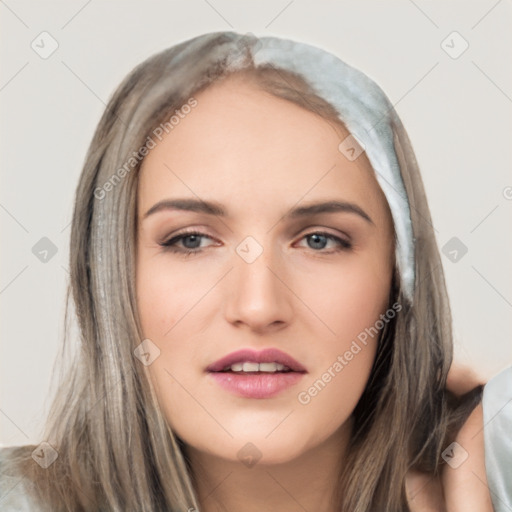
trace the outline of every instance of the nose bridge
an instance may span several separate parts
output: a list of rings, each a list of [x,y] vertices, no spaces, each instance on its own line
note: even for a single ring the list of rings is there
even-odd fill
[[[234,268],[231,277],[231,282],[227,300],[227,309],[226,314],[231,322],[242,322],[260,328],[280,321],[286,323],[289,319],[290,311],[289,292],[282,282],[280,258],[276,252],[276,248],[271,247],[268,241],[271,237],[264,238],[260,237],[261,242],[254,237],[248,236],[237,246],[234,258]]]
[[[277,257],[274,249],[267,239],[260,242],[250,235],[240,243],[236,250],[238,258],[235,265],[237,269],[235,273],[237,281],[236,285],[238,292],[247,295],[255,305],[260,302],[260,307],[264,305],[263,302],[269,303],[277,299],[276,294],[279,293],[275,275],[270,269],[276,266]]]

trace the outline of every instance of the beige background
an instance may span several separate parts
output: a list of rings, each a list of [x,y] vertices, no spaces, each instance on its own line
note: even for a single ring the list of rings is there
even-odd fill
[[[72,201],[85,153],[104,106],[116,86],[132,67],[153,53],[201,33],[224,30],[287,37],[323,47],[367,73],[380,84],[394,104],[409,133],[422,170],[440,249],[454,236],[467,247],[467,253],[454,262],[447,255],[443,257],[454,316],[457,360],[471,365],[487,379],[512,362],[512,172],[512,69],[512,3],[497,0],[428,2],[424,1],[220,1],[27,1],[5,0],[0,3],[1,46],[0,101],[1,186],[0,191],[1,264],[0,287],[0,444],[8,445],[37,442],[47,407],[54,361],[61,343]],[[32,251],[48,245],[47,237],[57,252],[42,262]],[[59,47],[48,56],[53,44]]]

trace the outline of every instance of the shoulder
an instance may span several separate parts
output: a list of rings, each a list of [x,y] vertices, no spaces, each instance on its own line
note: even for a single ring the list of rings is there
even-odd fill
[[[27,492],[30,484],[22,477],[11,474],[8,470],[7,464],[10,458],[20,447],[0,447],[0,510],[3,512],[36,512],[40,509],[32,500]]]

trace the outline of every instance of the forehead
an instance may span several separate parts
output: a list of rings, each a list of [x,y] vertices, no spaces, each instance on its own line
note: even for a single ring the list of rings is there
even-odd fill
[[[354,161],[349,161],[337,146],[349,135],[343,126],[289,101],[266,92],[246,78],[234,76],[214,84],[194,96],[197,103],[145,158],[139,179],[140,201],[148,207],[166,194],[208,196],[215,194],[219,200],[253,202],[263,199],[263,204],[282,201],[293,202],[312,194],[325,194],[336,190],[347,199],[378,202],[383,198],[369,162],[364,153]]]

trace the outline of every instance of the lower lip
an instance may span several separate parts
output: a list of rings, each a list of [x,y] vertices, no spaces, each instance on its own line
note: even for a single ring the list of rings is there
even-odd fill
[[[213,379],[222,387],[228,391],[243,397],[250,398],[269,398],[274,396],[288,388],[298,383],[305,373],[294,372],[274,373],[253,373],[242,374],[231,372],[209,372]]]

